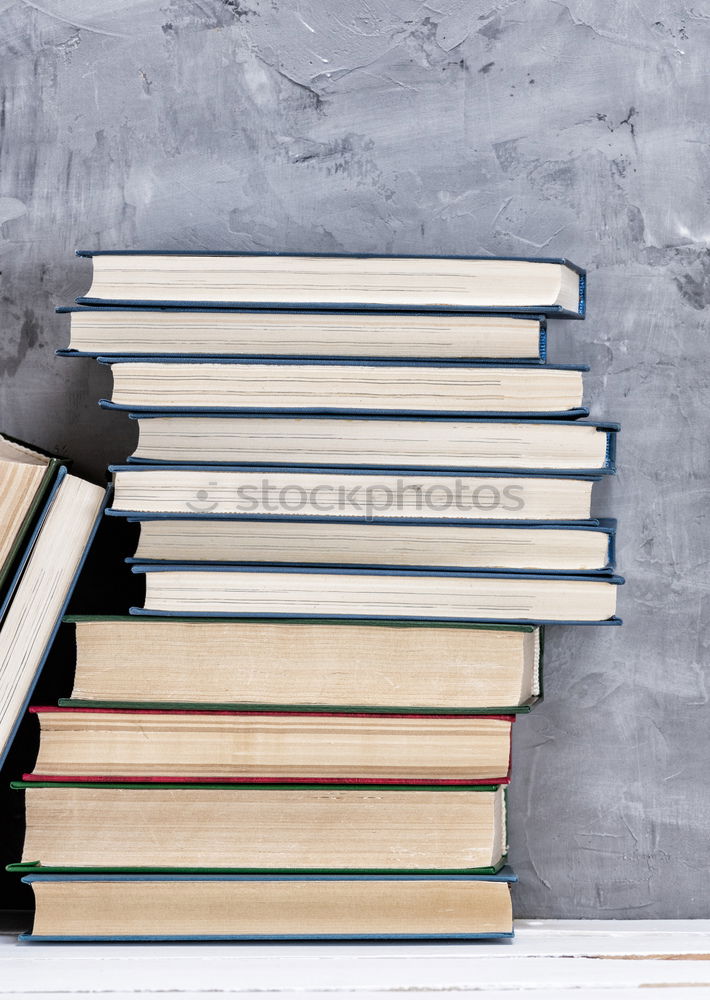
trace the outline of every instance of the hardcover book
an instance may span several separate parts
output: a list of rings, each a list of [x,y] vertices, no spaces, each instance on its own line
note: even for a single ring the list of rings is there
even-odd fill
[[[518,415],[575,418],[589,414],[582,404],[584,366],[519,366],[469,365],[441,362],[418,363],[294,361],[181,358],[172,357],[156,359],[98,359],[111,368],[113,379],[112,401],[101,400],[103,406],[125,410],[219,412],[335,413],[348,414],[372,413],[452,415]]]
[[[62,467],[58,473],[53,495],[34,531],[0,613],[0,764],[4,759],[64,613],[106,501],[106,491],[67,473]]]
[[[71,314],[70,348],[56,352],[61,356],[177,356],[200,355],[218,357],[303,359],[430,360],[544,363],[548,352],[545,316],[486,315],[455,313],[382,312],[310,310],[268,312],[264,310],[145,308],[75,306],[58,308],[57,312]]]
[[[585,307],[585,271],[563,258],[434,257],[306,254],[138,252],[126,251],[78,251],[78,255],[92,258],[93,280],[87,295],[76,300],[86,304],[106,304],[196,306],[258,306],[266,309],[295,308],[488,312],[546,314],[583,318]]]
[[[614,566],[615,522],[605,518],[593,524],[569,525],[543,522],[499,524],[485,523],[400,524],[321,518],[257,521],[237,516],[218,518],[168,518],[147,514],[128,519],[141,525],[137,550],[128,562],[230,563],[305,566],[331,566],[364,568],[465,569],[524,572],[610,573]]]
[[[142,871],[338,873],[491,873],[501,868],[507,848],[505,786],[438,787],[325,785],[274,785],[114,784],[15,782],[12,786],[25,792],[26,833],[21,863],[10,867],[17,872],[82,871]]]
[[[34,889],[36,908],[32,933],[23,937],[30,941],[172,940],[435,939],[463,939],[512,937],[513,929],[509,884],[517,879],[507,867],[497,874],[432,876],[412,875],[162,875],[158,874],[28,875],[22,879]]]
[[[158,515],[182,519],[222,519],[236,516],[257,519],[302,519],[307,518],[394,523],[475,523],[486,522],[590,521],[592,487],[597,477],[535,474],[523,475],[462,471],[357,470],[353,469],[193,465],[145,465],[111,466],[115,488],[113,505],[108,512],[111,516]]]
[[[587,421],[505,418],[370,415],[346,416],[328,415],[228,414],[176,412],[169,414],[146,412],[130,414],[139,421],[139,445],[129,461],[192,464],[229,464],[267,466],[365,468],[415,470],[434,468],[441,471],[486,470],[528,472],[562,472],[566,474],[605,474],[614,472],[617,424]]]
[[[512,716],[409,715],[290,711],[234,711],[73,708],[31,708],[40,721],[40,746],[34,772],[22,777],[31,781],[69,780],[139,782],[146,781],[211,784],[225,782],[319,784],[502,784],[508,781]]]
[[[71,699],[59,699],[61,707],[125,707],[335,711],[413,714],[510,714],[528,711],[542,695],[543,630],[533,626],[407,623],[385,621],[225,619],[72,616],[65,619],[76,635],[76,668]]]
[[[438,621],[509,622],[524,624],[618,624],[615,614],[618,584],[624,583],[622,577],[564,576],[549,574],[485,573],[458,571],[371,570],[294,567],[261,567],[233,565],[147,564],[133,566],[133,571],[146,576],[145,608],[131,608],[133,614],[240,617],[260,615],[285,618],[303,616],[322,618],[394,618]]]

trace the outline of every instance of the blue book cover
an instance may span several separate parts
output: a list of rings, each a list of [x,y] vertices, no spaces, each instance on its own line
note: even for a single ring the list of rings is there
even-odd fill
[[[141,884],[146,882],[145,892],[150,893],[150,887],[158,883],[219,883],[222,894],[226,899],[237,883],[272,883],[268,893],[274,898],[285,883],[297,883],[303,887],[304,920],[318,921],[318,904],[308,900],[307,889],[308,883],[321,883],[320,899],[342,899],[344,909],[352,914],[352,904],[348,905],[347,888],[357,883],[368,882],[379,884],[373,890],[371,906],[382,893],[396,893],[403,883],[424,883],[451,884],[453,902],[465,908],[466,898],[456,900],[455,883],[497,883],[509,886],[518,879],[507,865],[496,874],[436,875],[337,875],[243,874],[224,875],[164,874],[34,874],[24,876],[21,881],[34,887],[40,911],[42,904],[41,887],[43,883],[91,883],[95,885],[124,883],[126,892],[133,900],[141,891]],[[502,918],[500,930],[443,933],[390,931],[374,933],[348,933],[328,932],[302,933],[241,933],[99,934],[23,934],[20,940],[32,942],[55,941],[172,941],[239,940],[249,941],[270,940],[408,940],[464,940],[484,938],[509,938],[513,936],[509,897],[505,897],[502,908],[508,914]],[[286,891],[283,897],[283,908],[292,918],[300,897]],[[200,921],[199,898],[197,893],[189,914],[198,927]],[[239,914],[239,892],[235,896],[235,913]],[[426,917],[421,915],[421,926],[426,925]],[[67,911],[71,916],[71,903],[67,903]],[[181,899],[178,890],[175,899]],[[412,899],[411,890],[406,897]],[[333,895],[328,891],[332,884]]]
[[[568,309],[556,303],[544,302],[535,304],[498,306],[493,302],[481,306],[452,304],[445,302],[423,305],[400,302],[396,305],[397,311],[454,312],[527,315],[539,314],[584,319],[586,304],[586,270],[564,258],[501,257],[453,255],[413,255],[347,254],[264,252],[196,251],[183,252],[171,250],[135,251],[92,251],[76,250],[77,256],[89,258],[108,256],[182,257],[277,258],[376,260],[486,261],[518,262],[534,264],[554,264],[567,269],[577,276],[576,306]],[[392,311],[393,305],[362,300],[348,301],[346,289],[340,302],[327,301],[295,302],[279,299],[275,301],[234,301],[155,299],[125,299],[114,297],[81,296],[76,299],[77,303],[91,305],[120,304],[142,307],[170,306],[183,308],[236,307],[298,310],[300,306],[311,310],[328,309],[372,311]],[[347,290],[347,275],[342,282]]]

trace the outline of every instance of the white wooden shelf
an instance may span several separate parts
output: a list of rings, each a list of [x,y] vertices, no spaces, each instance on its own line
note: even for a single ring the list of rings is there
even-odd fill
[[[676,921],[571,921],[529,920],[516,923],[516,939],[507,942],[431,943],[240,944],[236,943],[163,944],[23,944],[12,934],[0,934],[0,997],[57,1000],[71,996],[101,996],[107,1000],[172,995],[178,1000],[217,998],[317,997],[352,996],[362,1000],[383,1000],[410,991],[420,1000],[464,993],[476,1000],[512,1000],[517,996],[548,1000],[643,1000],[710,997],[710,920]]]

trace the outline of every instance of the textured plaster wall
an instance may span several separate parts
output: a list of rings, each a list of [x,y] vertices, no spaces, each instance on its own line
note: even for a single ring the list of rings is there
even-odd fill
[[[6,431],[74,456],[78,470],[96,477],[133,447],[129,422],[95,407],[110,381],[92,362],[55,360],[53,350],[67,343],[67,321],[52,310],[88,288],[90,263],[72,257],[74,247],[566,255],[590,269],[588,320],[551,323],[552,361],[591,363],[586,394],[594,415],[623,422],[619,476],[597,488],[596,510],[620,517],[620,565],[630,579],[620,598],[625,628],[549,629],[545,704],[516,725],[511,811],[511,858],[522,878],[514,896],[519,915],[570,917],[707,917],[710,888],[710,711],[708,704],[708,314],[710,266],[708,76],[710,4],[653,0],[484,0],[173,0],[0,0],[1,93],[0,210],[1,263],[0,422]]]

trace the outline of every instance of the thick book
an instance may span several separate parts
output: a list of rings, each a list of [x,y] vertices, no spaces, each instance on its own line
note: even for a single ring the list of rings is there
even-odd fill
[[[484,573],[469,571],[360,570],[356,569],[222,565],[203,567],[198,564],[134,564],[133,571],[146,576],[145,608],[130,608],[132,614],[203,616],[253,616],[339,618],[379,618],[533,624],[617,624],[616,599],[621,577],[578,576],[550,574]]]
[[[415,875],[162,875],[158,874],[28,875],[22,879],[33,888],[36,906],[32,933],[22,936],[27,941],[204,940],[465,939],[513,937],[513,922],[509,885],[517,879],[508,867],[496,874],[431,876]]]
[[[139,443],[129,461],[138,463],[227,464],[266,466],[365,468],[387,469],[490,470],[505,472],[562,472],[566,474],[605,474],[614,472],[618,424],[608,422],[535,419],[528,418],[366,415],[300,415],[173,412],[169,414],[145,411],[129,414],[138,421]]]
[[[24,791],[26,824],[22,861],[9,869],[17,872],[82,871],[142,871],[338,873],[435,873],[494,872],[502,866],[507,851],[505,786],[444,787],[316,785],[305,786],[112,784],[15,782],[12,787]]]
[[[10,586],[10,594],[0,611],[2,622],[0,626],[0,764],[6,755],[59,626],[108,497],[105,490],[66,473],[66,469],[60,468],[53,495],[28,544],[26,556],[22,561]]]
[[[4,434],[0,434],[0,601],[5,594],[7,586],[22,556],[33,528],[54,482],[63,460]]]
[[[598,477],[532,473],[528,475],[462,471],[387,471],[332,468],[306,469],[283,467],[139,464],[109,467],[114,483],[113,504],[107,512],[110,516],[159,515],[167,518],[219,520],[236,516],[252,519],[332,519],[344,522],[421,523],[536,522],[590,521],[592,487]]]
[[[227,563],[351,567],[365,568],[458,569],[575,573],[612,573],[614,566],[616,521],[602,518],[590,525],[568,525],[543,522],[499,524],[386,524],[370,521],[349,521],[321,518],[260,521],[240,517],[176,519],[147,514],[127,519],[141,525],[137,549],[127,562]]]
[[[103,304],[260,307],[271,310],[281,308],[464,311],[545,314],[583,318],[585,309],[585,271],[564,258],[425,257],[407,256],[187,252],[77,251],[77,255],[92,258],[93,278],[88,294],[76,300],[83,304]]]
[[[357,784],[455,785],[507,783],[510,764],[510,738],[514,716],[412,715],[304,712],[119,709],[42,707],[31,709],[40,722],[40,744],[34,772],[22,776],[27,781],[67,780],[212,784],[217,783]]]
[[[61,356],[177,356],[200,355],[216,357],[307,359],[443,360],[473,362],[545,363],[547,356],[547,334],[545,316],[490,315],[451,313],[384,312],[309,310],[189,309],[74,306],[58,308],[57,312],[71,314],[71,336],[69,348],[56,352]]]
[[[102,407],[129,411],[214,413],[375,414],[452,416],[471,415],[575,418],[589,414],[582,404],[584,366],[517,366],[465,365],[439,361],[426,363],[372,361],[368,362],[283,361],[194,358],[120,359],[103,357],[98,362],[110,366],[114,382],[111,400],[100,400]]]
[[[61,707],[265,709],[410,714],[526,714],[542,696],[543,630],[533,626],[409,623],[383,621],[255,620],[89,616],[69,616],[64,621],[75,630],[76,666],[71,698],[58,701]]]

